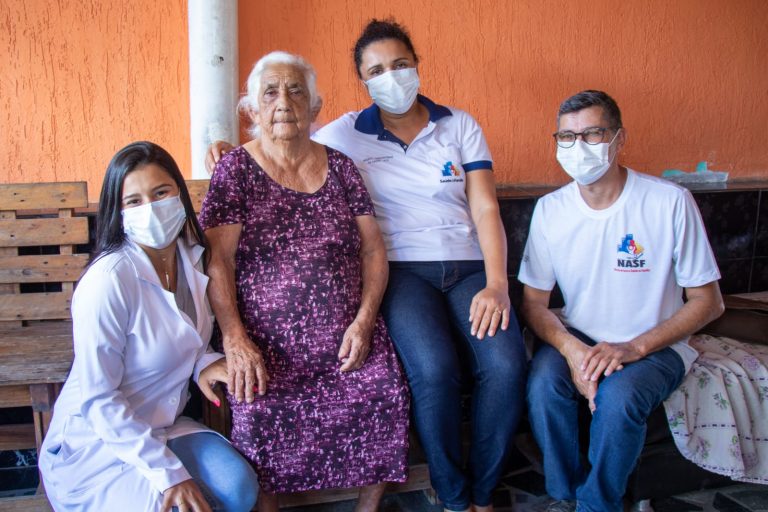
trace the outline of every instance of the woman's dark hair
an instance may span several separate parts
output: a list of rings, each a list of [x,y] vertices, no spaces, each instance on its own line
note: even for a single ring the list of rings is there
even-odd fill
[[[131,172],[146,165],[155,164],[160,167],[172,178],[179,188],[179,196],[186,213],[187,218],[183,231],[188,241],[197,243],[208,249],[207,241],[197,219],[184,178],[172,156],[160,146],[151,142],[139,141],[127,145],[114,155],[107,168],[101,191],[96,222],[96,241],[92,261],[118,250],[124,243],[126,238],[123,227],[122,210],[122,194],[125,177]]]
[[[390,39],[394,39],[402,42],[413,55],[417,64],[419,60],[417,54],[406,29],[391,18],[383,20],[372,19],[366,26],[356,42],[353,50],[353,54],[356,70],[359,78],[362,78],[360,67],[362,63],[362,54],[366,47],[375,42]]]
[[[594,90],[585,90],[574,95],[568,98],[560,105],[557,118],[559,122],[561,116],[565,114],[576,112],[590,107],[597,106],[601,107],[603,111],[603,117],[610,123],[610,128],[616,130],[622,127],[621,112],[615,100],[606,93],[602,91]]]

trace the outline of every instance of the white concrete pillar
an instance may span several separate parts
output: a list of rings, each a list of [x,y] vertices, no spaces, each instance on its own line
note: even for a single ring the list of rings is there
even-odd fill
[[[236,108],[239,99],[238,50],[238,0],[188,0],[189,33],[190,113],[192,178],[208,178],[204,163],[205,154],[210,143],[215,140],[225,140],[233,144],[239,144],[239,126]]]

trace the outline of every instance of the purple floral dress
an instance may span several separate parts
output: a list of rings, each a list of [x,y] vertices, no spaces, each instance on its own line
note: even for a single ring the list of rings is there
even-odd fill
[[[263,354],[270,377],[268,393],[251,404],[237,402],[230,396],[233,413],[232,442],[255,465],[262,488],[269,493],[370,485],[386,481],[404,482],[407,464],[408,395],[398,361],[381,316],[377,320],[369,356],[361,370],[341,374],[337,355],[344,333],[356,315],[361,299],[360,239],[355,216],[374,214],[372,203],[352,159],[327,147],[329,169],[326,183],[315,193],[305,193],[285,188],[270,178],[241,146],[225,155],[217,166],[202,209],[200,221],[204,229],[235,223],[243,224],[236,255],[236,281],[239,310],[246,329]]]

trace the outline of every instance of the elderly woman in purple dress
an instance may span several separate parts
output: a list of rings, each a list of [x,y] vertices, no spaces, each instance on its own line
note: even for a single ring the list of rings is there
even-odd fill
[[[233,411],[232,443],[254,464],[260,481],[259,511],[277,510],[277,493],[337,487],[361,487],[357,510],[376,510],[386,482],[403,482],[406,477],[408,394],[395,353],[378,310],[386,285],[388,272],[386,252],[367,191],[353,162],[344,154],[309,140],[309,129],[321,106],[314,69],[300,57],[275,51],[257,62],[247,81],[247,94],[240,103],[253,122],[254,140],[227,153],[217,165],[200,218],[211,246],[209,297],[222,332],[228,367],[230,400]]]

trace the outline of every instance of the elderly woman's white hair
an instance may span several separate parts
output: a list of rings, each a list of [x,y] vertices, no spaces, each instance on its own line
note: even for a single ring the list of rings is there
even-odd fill
[[[301,56],[282,51],[273,51],[257,61],[249,75],[246,84],[246,93],[240,100],[238,106],[239,110],[244,113],[253,112],[258,112],[259,108],[258,97],[262,75],[269,65],[282,64],[293,66],[302,72],[309,95],[310,108],[313,113],[317,113],[322,105],[322,100],[317,90],[316,83],[316,73],[312,65],[305,61]],[[249,134],[254,137],[259,136],[259,127],[253,123],[248,130]]]

